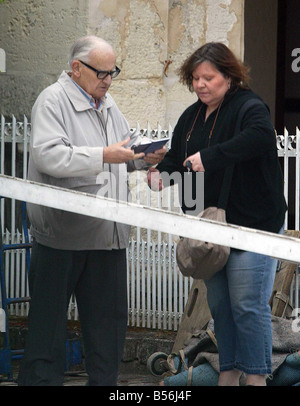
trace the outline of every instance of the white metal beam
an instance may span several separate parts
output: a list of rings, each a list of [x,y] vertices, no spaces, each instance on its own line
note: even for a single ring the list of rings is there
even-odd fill
[[[68,211],[85,215],[109,220],[159,231],[210,242],[267,255],[292,262],[300,263],[300,240],[295,238],[233,225],[229,225],[172,212],[124,202],[120,202],[102,197],[47,185],[8,176],[0,175],[0,195],[5,197]]]

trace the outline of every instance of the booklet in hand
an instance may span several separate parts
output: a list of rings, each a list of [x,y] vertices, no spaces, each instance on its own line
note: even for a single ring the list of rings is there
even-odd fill
[[[142,152],[146,154],[148,153],[152,153],[162,148],[170,139],[171,138],[164,138],[162,139],[150,141],[146,143],[142,143],[137,146],[133,145],[131,148],[133,149],[136,154]]]

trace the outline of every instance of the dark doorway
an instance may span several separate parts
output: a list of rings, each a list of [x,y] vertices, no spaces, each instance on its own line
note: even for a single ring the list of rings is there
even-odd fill
[[[296,135],[296,128],[300,126],[300,41],[299,32],[300,0],[245,0],[245,42],[244,60],[251,68],[251,88],[264,99],[269,106],[274,127],[279,135],[283,135],[286,128],[290,135]],[[295,158],[289,158],[288,201],[289,210],[288,223],[288,228],[295,229],[295,201],[296,197],[295,190]],[[283,159],[279,159],[284,170]]]
[[[250,72],[251,80],[250,85],[253,90],[260,95],[270,108],[271,117],[275,127],[275,113],[276,87],[277,79],[276,75],[277,53],[277,23],[278,17],[277,0],[245,0],[244,27],[244,62],[250,66]]]

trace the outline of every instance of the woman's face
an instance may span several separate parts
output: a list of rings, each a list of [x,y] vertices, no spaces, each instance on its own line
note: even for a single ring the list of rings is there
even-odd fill
[[[223,74],[216,69],[210,62],[206,61],[198,65],[196,69],[192,72],[193,81],[192,81],[194,90],[197,95],[201,101],[211,108],[216,108],[223,99],[230,86],[230,79],[223,76]]]

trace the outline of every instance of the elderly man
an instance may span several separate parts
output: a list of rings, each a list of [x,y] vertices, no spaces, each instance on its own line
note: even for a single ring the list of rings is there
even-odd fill
[[[31,301],[29,319],[29,328],[23,361],[20,369],[18,383],[23,386],[52,385],[62,385],[64,377],[67,321],[66,313],[71,295],[75,294],[78,307],[85,350],[86,371],[89,377],[88,386],[116,385],[119,367],[122,356],[127,324],[127,288],[126,249],[129,239],[130,226],[36,205],[28,204],[28,213],[31,224],[31,231],[34,238],[30,270],[30,289]],[[128,200],[128,171],[146,168],[161,161],[165,152],[165,148],[148,155],[134,153],[130,146],[139,142],[139,135],[130,133],[129,126],[108,91],[112,81],[119,73],[113,48],[105,41],[95,36],[87,36],[78,40],[71,49],[70,60],[71,72],[63,72],[57,82],[45,89],[39,96],[32,110],[32,137],[28,178],[34,181],[122,200]]]

